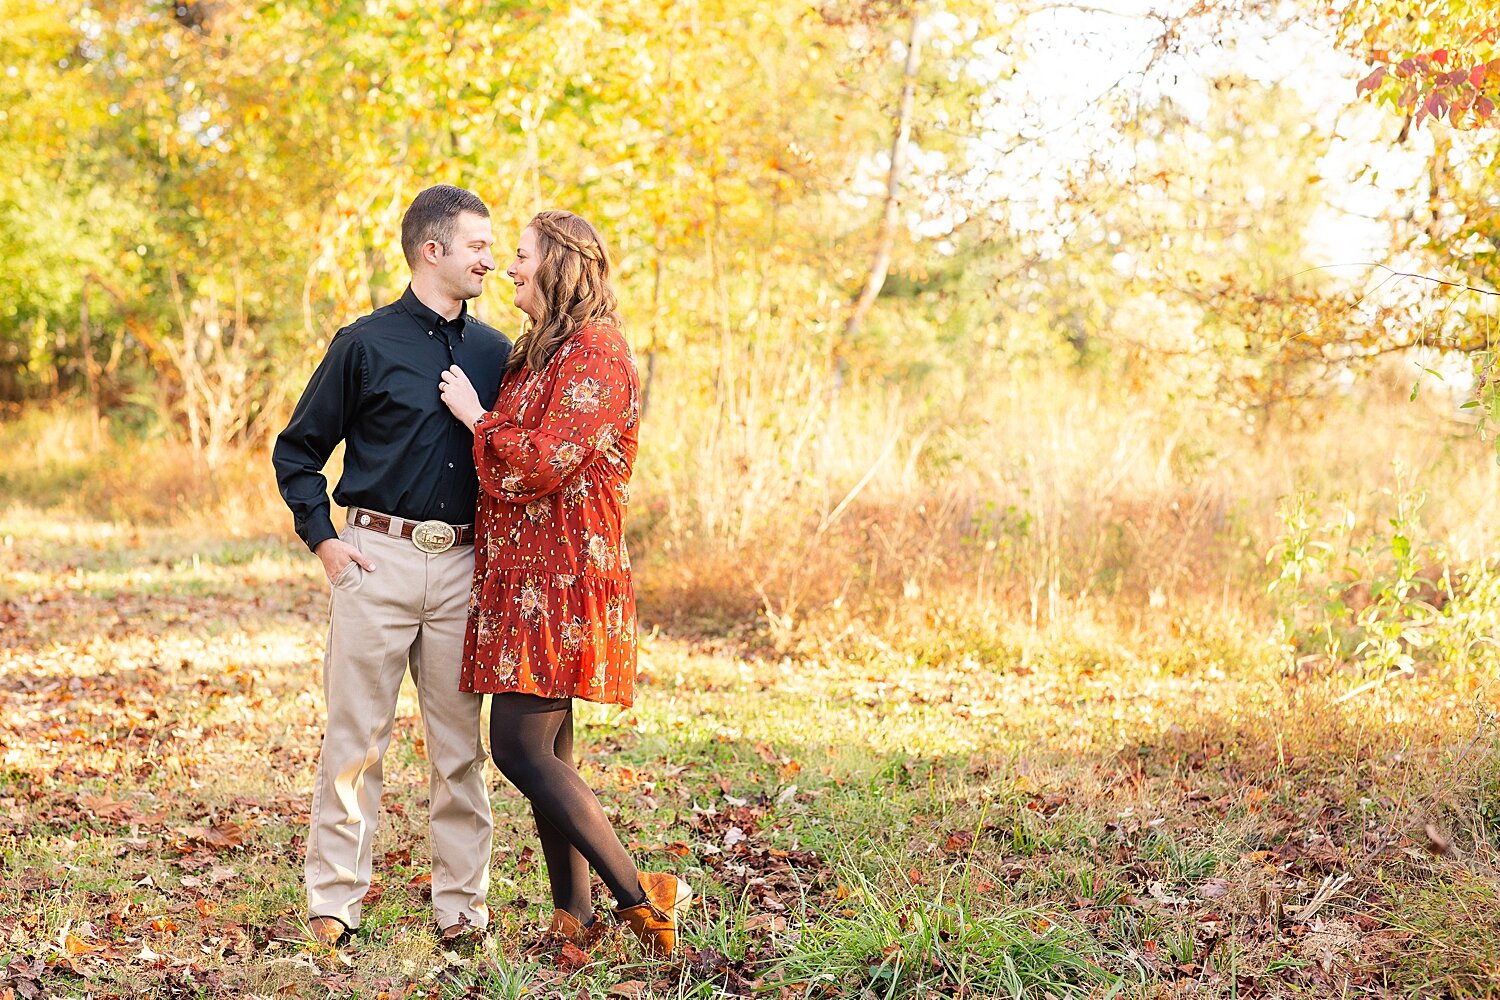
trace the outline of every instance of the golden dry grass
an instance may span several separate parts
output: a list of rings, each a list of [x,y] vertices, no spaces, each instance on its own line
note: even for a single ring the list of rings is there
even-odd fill
[[[1483,442],[1432,433],[1429,410],[1352,398],[1272,441],[1244,436],[1204,409],[1115,409],[1104,390],[1042,382],[993,394],[987,424],[893,423],[894,402],[873,396],[737,424],[735,445],[658,412],[638,480],[633,536],[647,634],[639,708],[585,713],[585,769],[643,859],[687,872],[704,891],[683,962],[653,964],[613,949],[579,972],[523,961],[519,948],[546,910],[522,804],[497,781],[496,936],[492,951],[454,961],[435,949],[424,901],[423,764],[409,697],[391,756],[386,821],[377,846],[382,894],[356,947],[339,957],[296,944],[300,843],[319,724],[318,669],[325,598],[311,559],[287,538],[260,456],[206,480],[162,447],[123,444],[70,462],[82,447],[41,447],[39,430],[66,444],[78,423],[60,415],[9,428],[3,519],[0,937],[9,966],[1,991],[33,983],[57,996],[550,995],[707,994],[776,988],[784,995],[1486,996],[1497,990],[1496,843],[1500,837],[1495,658],[1483,642],[1456,658],[1435,642],[1409,673],[1379,674],[1289,647],[1265,554],[1278,544],[1278,501],[1294,490],[1311,490],[1329,517],[1354,509],[1364,567],[1379,575],[1396,500],[1425,488],[1418,543],[1480,580],[1498,477]],[[1497,619],[1482,587],[1454,603],[1424,634],[1478,636]],[[797,420],[818,428],[797,446]]]

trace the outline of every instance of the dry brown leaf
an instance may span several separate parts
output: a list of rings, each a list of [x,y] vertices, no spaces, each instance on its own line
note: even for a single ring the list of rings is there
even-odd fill
[[[1221,898],[1228,893],[1228,884],[1226,880],[1220,879],[1208,879],[1198,887],[1198,895],[1207,899],[1214,899]]]
[[[974,835],[972,831],[960,830],[949,834],[942,848],[947,852],[952,853],[968,851],[974,844]]]
[[[1434,824],[1430,822],[1423,828],[1428,841],[1428,848],[1435,854],[1441,856],[1450,856],[1453,852],[1453,845],[1451,837],[1447,836]]]
[[[580,969],[588,965],[590,961],[588,954],[572,942],[565,942],[556,955],[554,961],[557,968],[570,972]]]

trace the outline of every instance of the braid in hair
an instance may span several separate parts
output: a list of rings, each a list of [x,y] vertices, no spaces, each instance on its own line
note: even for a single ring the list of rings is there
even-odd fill
[[[565,341],[586,325],[603,322],[619,327],[616,296],[610,286],[611,260],[601,235],[589,222],[572,213],[556,209],[539,212],[527,225],[535,232],[539,261],[532,283],[537,296],[536,317],[530,317],[513,349],[508,368],[536,371],[543,368]]]
[[[532,220],[531,225],[564,247],[593,261],[602,261],[599,245],[596,241],[580,239],[567,232],[550,219],[544,217],[546,212]]]

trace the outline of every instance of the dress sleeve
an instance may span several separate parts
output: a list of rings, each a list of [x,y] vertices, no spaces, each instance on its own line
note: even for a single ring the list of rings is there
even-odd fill
[[[626,353],[590,347],[567,357],[544,405],[541,423],[533,429],[516,425],[513,414],[501,411],[491,412],[474,424],[474,457],[480,487],[491,496],[510,503],[528,503],[559,491],[569,480],[611,449],[638,418],[638,388],[634,364]]]

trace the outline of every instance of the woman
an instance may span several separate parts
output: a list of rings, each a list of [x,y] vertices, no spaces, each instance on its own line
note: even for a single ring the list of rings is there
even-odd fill
[[[573,698],[631,706],[636,666],[634,595],[622,529],[639,423],[639,380],[619,325],[608,251],[595,227],[568,211],[543,211],[526,226],[507,274],[516,286],[514,303],[528,318],[503,375],[495,407],[487,413],[459,367],[443,372],[440,393],[451,412],[474,430],[474,454],[481,490],[476,519],[476,568],[460,685],[464,691],[491,693],[490,748],[498,768],[530,800],[547,867],[555,909],[550,932],[581,942],[593,921],[589,866],[598,872],[618,903],[615,913],[651,950],[664,955],[675,947],[678,918],[692,896],[687,884],[672,874],[639,873],[573,762]]]

